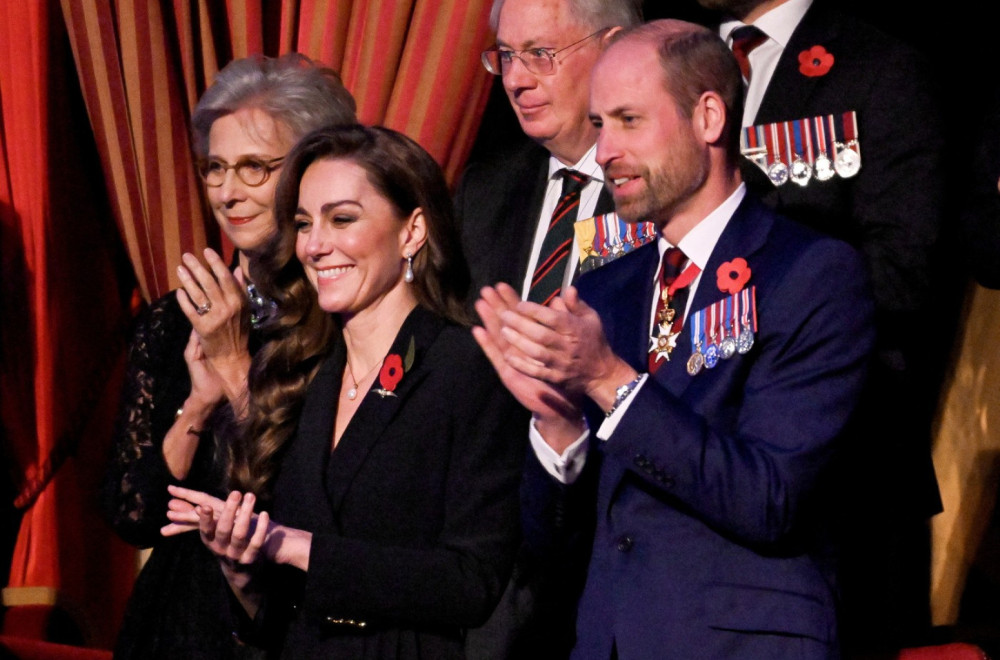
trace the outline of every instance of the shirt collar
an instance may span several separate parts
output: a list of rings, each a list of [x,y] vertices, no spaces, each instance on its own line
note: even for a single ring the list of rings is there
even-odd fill
[[[746,194],[746,183],[741,183],[733,193],[686,234],[680,241],[678,246],[689,260],[696,264],[703,271],[722,233]],[[672,245],[661,236],[658,240],[658,248],[661,256]]]
[[[788,0],[767,12],[756,20],[753,24],[784,49],[787,45],[793,33],[814,0]],[[731,19],[720,23],[719,34],[729,45],[732,31],[746,24],[740,21]]]
[[[602,170],[596,161],[596,142],[583,156],[579,161],[569,168],[590,176],[592,180],[595,180],[603,183],[604,179]],[[554,156],[550,155],[548,176],[550,181],[559,170],[566,168],[566,166]]]

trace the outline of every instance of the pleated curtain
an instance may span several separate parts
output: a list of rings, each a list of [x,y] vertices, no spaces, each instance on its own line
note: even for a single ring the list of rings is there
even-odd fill
[[[220,68],[233,59],[256,53],[277,55],[296,50],[338,70],[357,101],[361,122],[394,127],[420,142],[455,181],[471,148],[489,92],[490,78],[479,64],[478,53],[492,42],[487,22],[490,0],[18,0],[0,2],[0,197],[3,261],[0,393],[3,416],[4,525],[13,510],[21,519],[4,602],[60,603],[86,627],[87,643],[105,647],[112,642],[135,571],[134,551],[116,539],[97,514],[97,492],[107,458],[130,323],[137,308],[178,286],[174,271],[182,253],[210,246],[229,251],[207,209],[193,163],[189,134],[190,110]]]

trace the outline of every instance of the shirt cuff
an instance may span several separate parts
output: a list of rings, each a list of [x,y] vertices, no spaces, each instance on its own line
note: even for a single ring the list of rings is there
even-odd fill
[[[644,373],[639,375],[639,381],[626,398],[617,406],[612,414],[606,418],[599,428],[596,435],[601,441],[607,441],[616,429],[619,422],[648,378],[648,373]]]
[[[586,442],[589,436],[589,429],[584,421],[584,430],[577,440],[567,447],[561,455],[557,453],[546,442],[538,430],[533,415],[529,425],[529,439],[533,450],[543,468],[558,481],[565,484],[572,484],[582,472],[586,458],[588,446]]]

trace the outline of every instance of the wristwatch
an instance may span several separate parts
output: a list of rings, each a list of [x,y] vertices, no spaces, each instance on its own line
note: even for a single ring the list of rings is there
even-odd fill
[[[628,383],[620,386],[616,390],[615,395],[615,399],[611,408],[606,413],[606,417],[610,417],[615,411],[629,396],[642,379],[642,374],[638,374],[637,377]]]

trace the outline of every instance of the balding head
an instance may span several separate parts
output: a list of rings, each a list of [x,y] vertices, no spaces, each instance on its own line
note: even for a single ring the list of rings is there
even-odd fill
[[[733,55],[716,33],[702,26],[678,20],[663,19],[642,24],[616,35],[616,42],[634,40],[651,44],[658,51],[663,84],[685,117],[690,118],[693,109],[704,92],[716,92],[724,102],[727,114],[726,145],[727,152],[734,162],[739,154],[739,138],[743,108],[743,87],[740,71]]]
[[[630,221],[651,221],[661,228],[666,238],[674,244],[732,193],[741,181],[736,165],[742,85],[736,61],[718,37],[701,26],[674,20],[661,20],[629,30],[613,41],[599,58],[591,80],[590,119],[599,132],[595,157],[604,170],[607,187],[613,194],[618,215]]]

